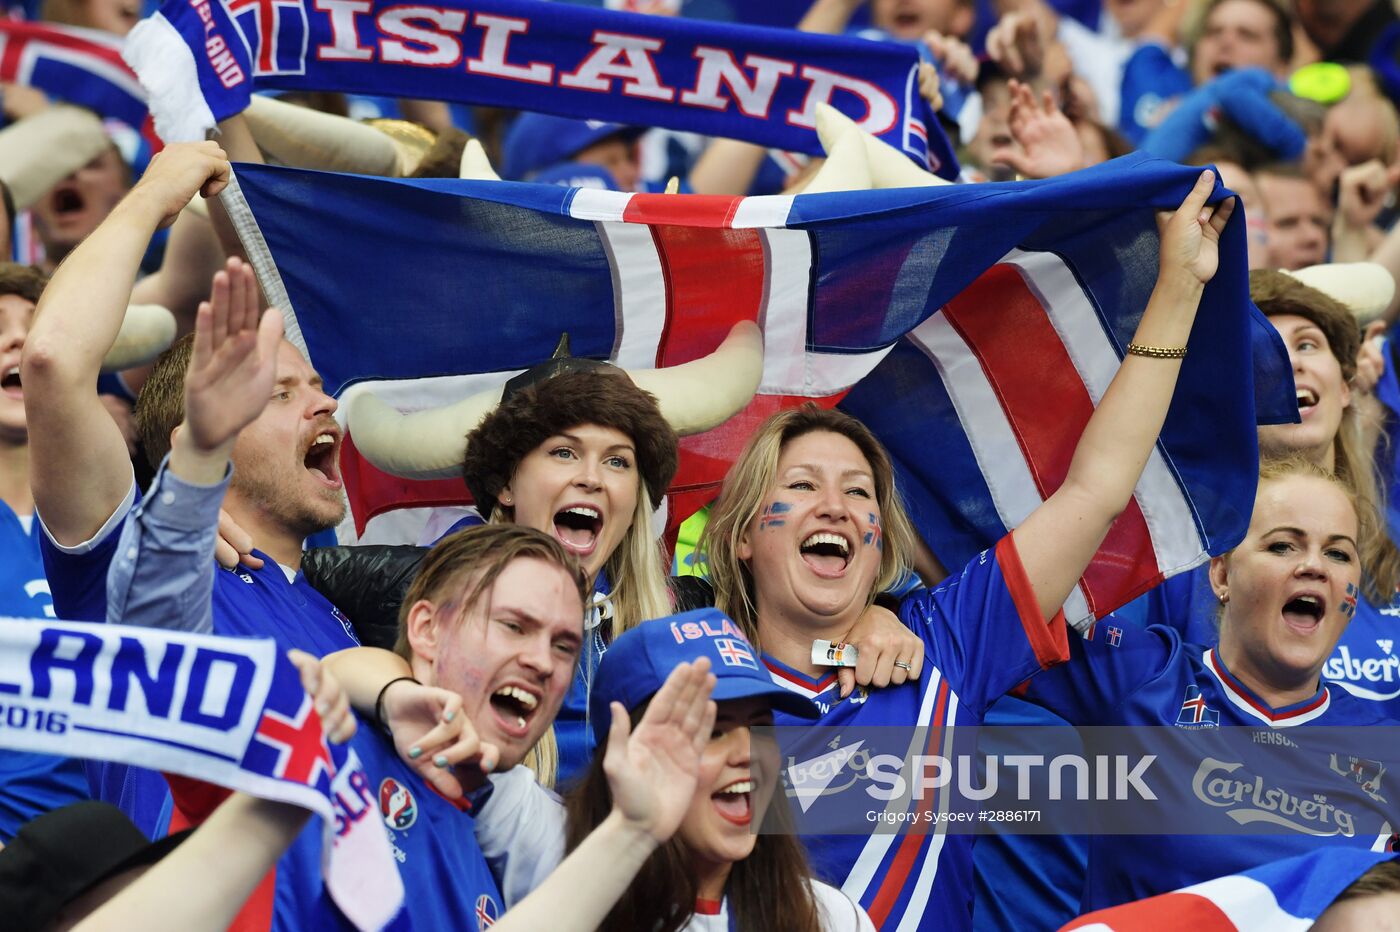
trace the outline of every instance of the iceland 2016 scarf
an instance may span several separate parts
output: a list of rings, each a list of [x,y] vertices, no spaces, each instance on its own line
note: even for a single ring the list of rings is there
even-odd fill
[[[125,55],[149,93],[157,130],[166,142],[201,139],[216,122],[244,110],[252,91],[264,89],[333,91],[454,101],[544,112],[640,126],[657,126],[743,140],[783,150],[823,154],[815,130],[816,105],[826,102],[851,116],[864,129],[945,177],[955,178],[958,167],[949,143],[917,89],[918,55],[913,47],[862,39],[599,10],[537,0],[446,0],[434,6],[405,6],[377,0],[168,0],[159,12],[137,26],[128,38]]]
[[[345,916],[361,929],[383,929],[399,917],[404,891],[385,835],[370,806],[357,804],[369,783],[359,758],[349,746],[330,744],[296,670],[271,640],[237,639],[118,626],[0,618],[0,748],[92,758],[158,769],[309,809],[322,818],[326,856],[323,866],[325,887]]]

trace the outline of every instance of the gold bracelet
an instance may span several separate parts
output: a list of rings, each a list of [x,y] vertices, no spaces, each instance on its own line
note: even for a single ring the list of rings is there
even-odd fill
[[[1162,359],[1181,359],[1187,354],[1187,347],[1157,347],[1131,343],[1126,348],[1127,353],[1144,357]]]

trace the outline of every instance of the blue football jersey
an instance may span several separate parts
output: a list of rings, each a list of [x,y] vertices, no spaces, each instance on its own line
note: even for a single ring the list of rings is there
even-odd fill
[[[6,750],[0,752],[0,843],[8,843],[21,825],[40,814],[90,797],[82,763],[65,757]],[[35,618],[54,617],[54,609],[43,567],[38,540],[41,534],[27,531],[19,518],[4,501],[0,501],[0,617]]]
[[[214,634],[275,639],[283,649],[297,648],[319,656],[359,644],[348,620],[298,573],[290,582],[281,567],[270,557],[257,551],[265,566],[255,570],[241,565],[232,570],[216,569],[212,597]],[[59,617],[103,623],[106,619],[106,579],[122,528],[140,497],[137,489],[88,544],[74,552],[58,549],[45,534],[41,546]],[[171,808],[168,788],[161,773],[111,762],[89,761],[86,769],[94,797],[117,805],[150,837],[160,837],[167,833]]]
[[[364,766],[370,783],[361,789],[359,799],[346,801],[346,808],[383,822],[403,881],[405,910],[410,927],[421,930],[484,930],[504,912],[502,897],[474,835],[475,825],[468,802],[447,800],[422,781],[398,756],[393,747],[374,724],[361,720],[352,744]],[[352,928],[325,891],[321,873],[322,825],[314,818],[277,865],[272,929],[292,931]]]
[[[1272,708],[1229,672],[1214,650],[1185,643],[1174,629],[1164,626],[1107,625],[1100,621],[1087,639],[1070,638],[1071,661],[1031,678],[1024,696],[1074,723],[1089,726],[1176,726],[1187,729],[1239,726],[1268,729],[1270,734],[1299,725],[1359,726],[1400,724],[1385,717],[1377,704],[1355,699],[1342,688],[1323,682],[1314,696],[1285,708]],[[1331,844],[1381,850],[1390,843],[1395,827],[1386,824],[1384,800],[1368,793],[1351,777],[1315,766],[1307,773],[1322,772],[1319,797],[1330,800],[1334,811],[1358,812],[1373,818],[1360,823],[1382,825],[1382,831],[1368,835],[1359,829],[1353,834],[1320,823],[1273,834],[1159,835],[1096,834],[1089,838],[1088,873],[1081,910],[1094,910],[1165,892]],[[1173,780],[1164,787],[1181,810],[1201,811],[1190,780]],[[1250,814],[1231,819],[1226,806],[1215,810],[1223,828],[1238,833]],[[1286,792],[1261,782],[1265,793]]]
[[[1323,679],[1335,682],[1359,699],[1379,703],[1381,713],[1387,717],[1400,719],[1400,597],[1383,607],[1378,607],[1362,596],[1358,600],[1355,612],[1322,670]],[[1217,618],[1219,603],[1210,587],[1207,565],[1169,579],[1164,585],[1142,597],[1130,611],[1140,612],[1143,625],[1162,624],[1175,628],[1184,642],[1213,646],[1218,639]],[[1123,616],[1128,613],[1121,609],[1116,615]]]
[[[1048,625],[1041,616],[1010,535],[932,590],[921,590],[901,602],[901,619],[924,640],[926,656],[921,680],[871,691],[859,690],[842,701],[834,672],[815,680],[767,655],[764,659],[775,681],[815,702],[823,714],[814,723],[777,712],[774,724],[834,726],[926,726],[935,731],[980,723],[992,702],[1027,678],[1068,655],[1062,615]],[[960,930],[971,928],[973,892],[972,835],[921,834],[830,835],[804,839],[817,877],[839,887],[866,909],[877,928],[909,927]]]

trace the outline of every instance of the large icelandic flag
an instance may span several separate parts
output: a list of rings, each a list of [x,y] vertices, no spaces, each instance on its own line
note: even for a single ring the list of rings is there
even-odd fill
[[[288,312],[288,329],[336,396],[367,390],[403,412],[438,406],[504,380],[549,355],[565,331],[575,353],[632,368],[666,367],[710,354],[737,320],[756,320],[764,330],[765,358],[759,393],[743,412],[712,431],[682,440],[682,465],[670,493],[672,523],[711,499],[741,445],[762,417],[807,400],[841,406],[865,420],[891,449],[918,527],[944,564],[958,566],[1008,532],[1062,482],[1080,432],[1115,371],[1155,282],[1159,248],[1153,210],[1175,207],[1194,183],[1197,170],[1137,155],[1050,181],[751,198],[629,194],[499,182],[378,179],[237,165],[238,188],[227,197],[270,300]],[[1223,237],[1221,271],[1205,291],[1172,409],[1132,504],[1119,519],[1066,609],[1071,621],[1087,622],[1242,539],[1252,507],[1257,470],[1256,425],[1297,418],[1291,372],[1278,336],[1249,301],[1242,224],[1233,219]],[[384,475],[358,455],[352,431],[341,458],[357,527],[389,509],[466,501],[461,480],[416,482]]]
[[[1190,929],[1194,932],[1306,932],[1342,891],[1372,867],[1392,858],[1396,854],[1328,848],[1116,907],[1092,912],[1064,926],[1060,932],[1152,932],[1163,929]]]
[[[137,130],[143,129],[147,119],[146,95],[135,75],[123,60],[121,54],[122,40],[105,32],[0,18],[0,81],[34,87],[55,98],[91,109],[101,117],[118,120]]]

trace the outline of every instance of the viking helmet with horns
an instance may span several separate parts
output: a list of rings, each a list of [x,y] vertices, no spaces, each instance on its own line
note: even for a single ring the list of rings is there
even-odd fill
[[[481,513],[489,517],[501,488],[507,483],[520,459],[554,433],[586,422],[623,430],[637,445],[639,468],[656,505],[668,488],[677,466],[676,438],[712,429],[743,409],[758,388],[763,366],[762,335],[754,322],[737,323],[720,346],[706,357],[665,369],[631,370],[567,355],[567,342],[563,340],[554,357],[499,386],[443,407],[404,415],[369,393],[355,394],[348,404],[347,422],[359,453],[380,470],[406,478],[425,479],[463,475]]]

